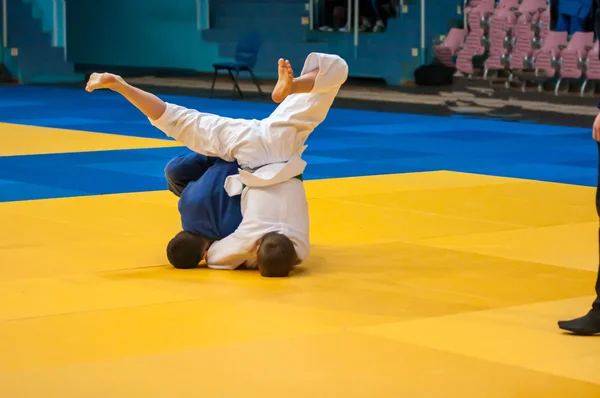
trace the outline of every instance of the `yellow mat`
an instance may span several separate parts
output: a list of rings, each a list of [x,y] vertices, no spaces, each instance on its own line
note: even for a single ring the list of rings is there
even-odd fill
[[[600,339],[565,336],[556,328],[556,320],[582,314],[591,302],[597,252],[592,188],[447,172],[434,172],[305,182],[310,199],[312,254],[295,277],[281,280],[264,279],[249,271],[175,270],[166,265],[165,244],[180,229],[175,197],[167,192],[157,192],[5,203],[0,204],[0,367],[0,397],[14,398],[27,397],[328,397],[515,397],[600,398]]]
[[[117,135],[51,128],[29,126],[14,124],[0,123],[0,140],[11,145],[0,145],[0,156],[43,154],[111,150],[168,147],[181,145],[174,141],[157,139],[142,138]]]

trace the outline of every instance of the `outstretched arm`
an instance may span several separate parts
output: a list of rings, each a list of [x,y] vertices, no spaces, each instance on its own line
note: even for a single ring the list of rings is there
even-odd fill
[[[118,93],[124,97],[150,119],[151,123],[169,136],[196,152],[207,156],[218,157],[230,162],[237,161],[241,163],[245,162],[244,155],[239,153],[245,142],[250,142],[255,131],[251,121],[221,117],[213,114],[203,113],[165,102],[154,95],[132,86],[118,76],[106,73],[101,74],[93,73],[85,89],[89,92],[99,89],[109,89]]]
[[[207,266],[213,269],[235,269],[249,261],[254,257],[260,240],[260,235],[257,236],[254,230],[248,227],[248,223],[245,219],[234,233],[219,241],[214,242],[208,250],[206,258]]]

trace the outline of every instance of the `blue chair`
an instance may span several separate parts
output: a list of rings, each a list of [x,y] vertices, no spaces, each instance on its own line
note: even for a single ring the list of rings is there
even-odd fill
[[[254,75],[252,70],[257,62],[258,54],[261,44],[261,36],[257,33],[250,33],[239,40],[236,46],[234,62],[220,63],[213,64],[214,72],[210,95],[212,97],[216,80],[220,70],[226,70],[234,83],[233,94],[235,97],[237,91],[242,99],[243,95],[238,83],[239,75],[240,71],[248,71],[262,98],[263,93],[257,80]]]

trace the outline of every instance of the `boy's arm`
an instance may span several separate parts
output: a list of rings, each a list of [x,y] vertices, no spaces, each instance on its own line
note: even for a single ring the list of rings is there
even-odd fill
[[[218,269],[236,269],[254,256],[251,255],[257,248],[258,242],[261,236],[256,234],[256,229],[252,228],[247,220],[243,220],[239,227],[232,234],[221,240],[213,243],[207,252],[206,261],[209,268]]]

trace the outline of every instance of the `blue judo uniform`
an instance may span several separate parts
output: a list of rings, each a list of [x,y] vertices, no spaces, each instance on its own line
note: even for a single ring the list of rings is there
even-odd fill
[[[224,189],[225,180],[228,176],[238,174],[238,164],[234,162],[227,162],[219,158],[209,157],[196,153],[190,153],[172,159],[165,168],[165,174],[170,191],[180,198],[178,206],[183,230],[201,235],[212,240],[220,240],[232,234],[238,227],[242,221],[241,206],[241,195],[230,197]]]

